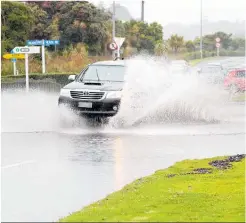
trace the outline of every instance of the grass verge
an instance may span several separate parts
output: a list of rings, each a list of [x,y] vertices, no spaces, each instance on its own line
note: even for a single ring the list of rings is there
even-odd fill
[[[189,63],[191,66],[194,66],[203,61],[205,61],[216,58],[217,57],[209,57],[202,59],[198,59],[190,60]]]
[[[135,222],[168,222],[172,221],[181,222],[216,222],[220,221],[225,222],[245,222],[245,162],[244,155],[240,155],[232,158],[222,157],[218,157],[210,159],[196,160],[186,160],[177,163],[167,169],[158,171],[150,176],[139,179],[123,188],[123,189],[108,196],[104,199],[93,204],[60,220],[60,222]],[[233,159],[238,156],[242,160]]]
[[[241,102],[246,101],[246,96],[245,92],[243,93],[241,93],[237,95],[232,98],[233,101]]]

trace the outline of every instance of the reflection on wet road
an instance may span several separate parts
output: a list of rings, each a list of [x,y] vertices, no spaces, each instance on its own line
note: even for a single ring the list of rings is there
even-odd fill
[[[50,133],[36,134],[30,133],[12,134],[4,133],[2,138],[2,166],[7,166],[17,162],[21,164],[18,166],[11,166],[2,170],[2,219],[12,221],[47,221],[56,220],[61,217],[105,196],[107,194],[120,188],[135,179],[151,173],[158,169],[167,167],[180,160],[188,158],[198,158],[215,156],[215,155],[243,153],[244,146],[245,135],[221,135],[213,136],[209,135],[197,136],[136,136],[121,136],[104,134],[100,135],[69,135]]]
[[[120,189],[126,184],[136,179],[152,173],[157,170],[165,168],[178,161],[189,158],[201,158],[222,155],[232,155],[245,152],[245,119],[244,104],[229,103],[224,107],[226,114],[220,123],[152,124],[150,123],[128,128],[114,128],[110,126],[99,128],[88,128],[81,123],[67,128],[62,128],[58,125],[56,105],[57,95],[52,94],[34,93],[27,96],[18,93],[19,100],[15,100],[17,93],[9,93],[5,92],[2,97],[2,221],[54,221],[95,201],[104,197],[113,191]]]

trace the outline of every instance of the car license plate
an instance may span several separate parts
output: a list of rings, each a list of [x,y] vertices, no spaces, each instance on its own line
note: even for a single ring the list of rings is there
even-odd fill
[[[78,107],[88,108],[92,108],[92,103],[90,102],[79,102],[78,105]]]

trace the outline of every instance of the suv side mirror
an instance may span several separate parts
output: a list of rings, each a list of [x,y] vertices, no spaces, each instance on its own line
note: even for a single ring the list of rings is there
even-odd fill
[[[76,77],[76,75],[70,75],[68,78],[68,80],[74,81]]]

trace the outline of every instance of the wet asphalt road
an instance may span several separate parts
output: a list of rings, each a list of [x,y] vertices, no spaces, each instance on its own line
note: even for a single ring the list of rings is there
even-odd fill
[[[56,111],[54,106],[57,96],[52,94],[37,94],[30,98],[21,97],[15,101],[17,94],[3,93],[2,98],[2,170],[2,221],[54,221],[93,202],[122,187],[137,178],[150,174],[159,169],[165,168],[180,160],[188,158],[201,158],[222,155],[233,155],[239,153],[245,153],[245,117],[244,104],[236,103],[230,103],[225,107],[230,115],[228,120],[224,120],[217,124],[204,124],[200,123],[186,124],[146,125],[124,129],[116,129],[108,127],[88,129],[84,126],[64,128],[59,128],[54,120],[54,116]],[[32,105],[41,104],[45,102],[45,110]],[[230,58],[225,63],[239,62]]]

